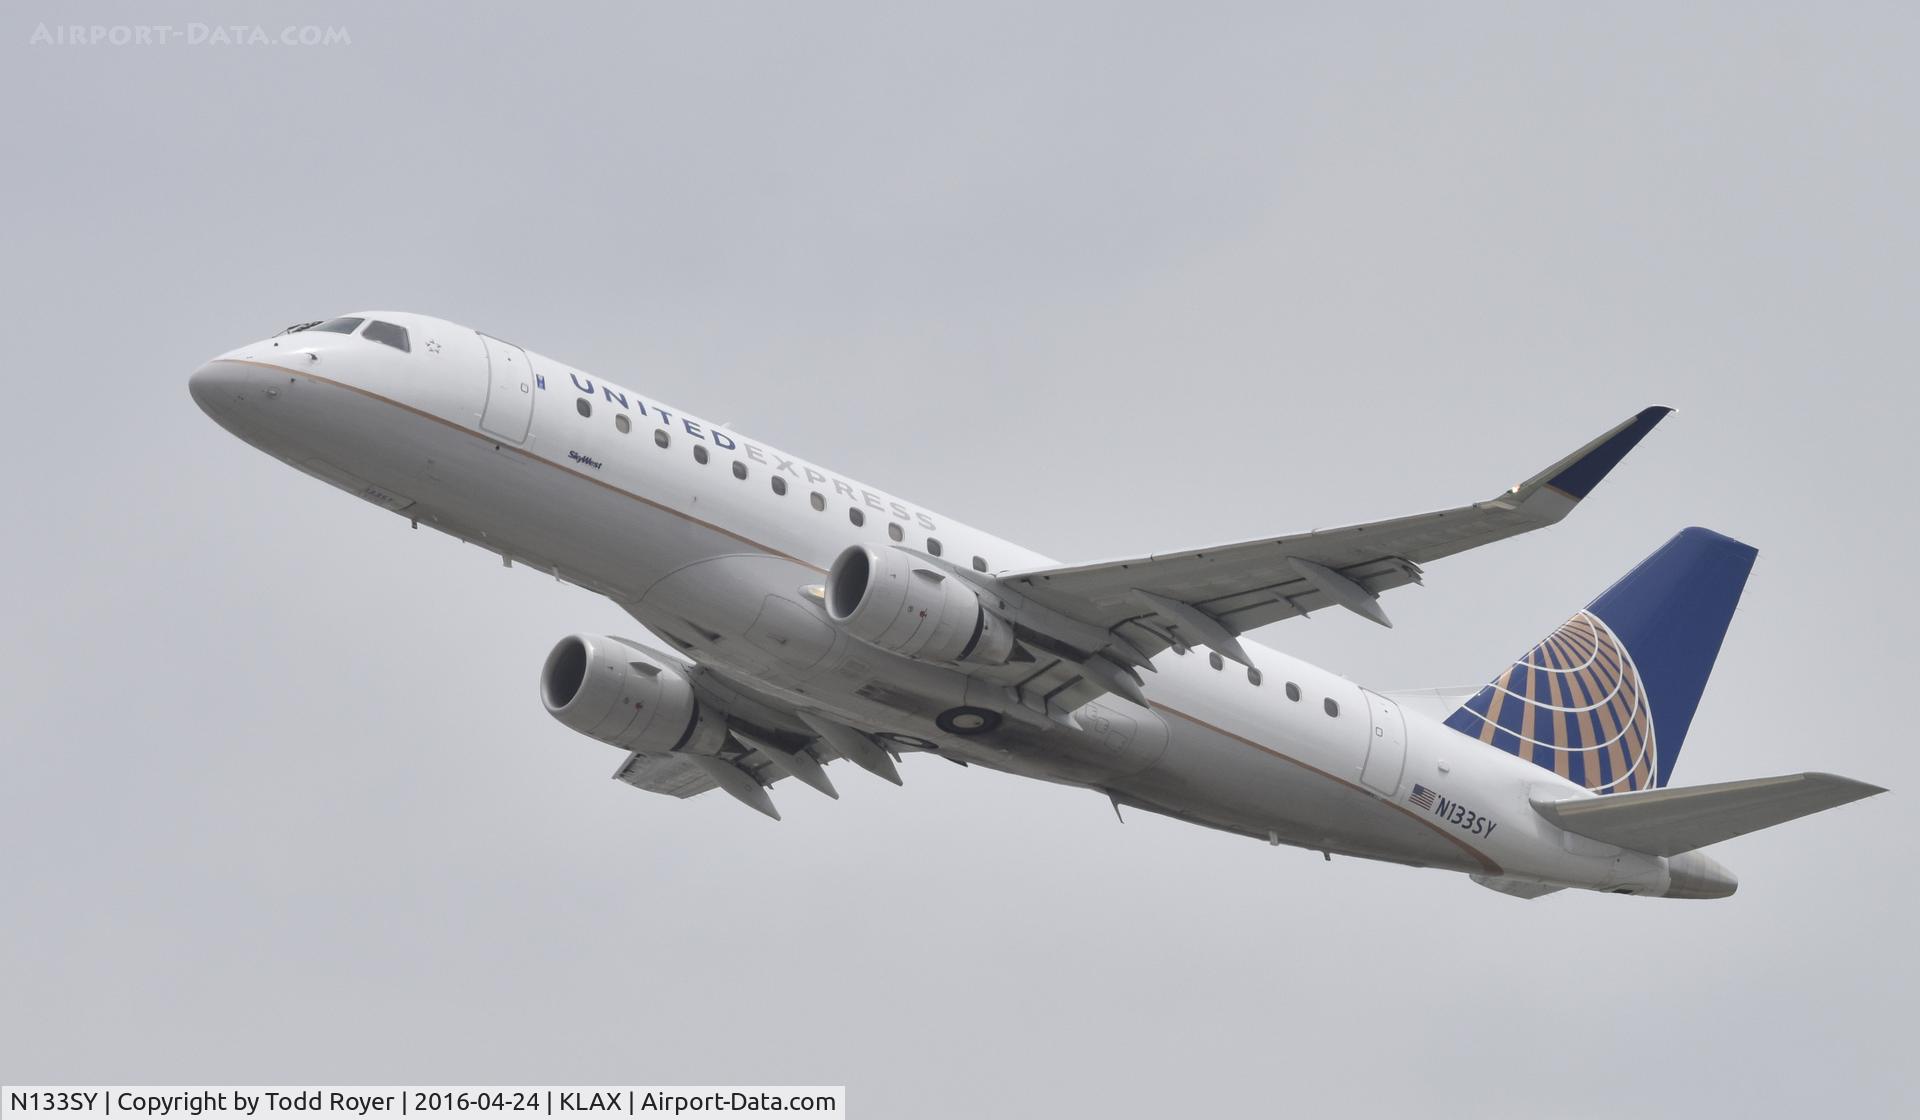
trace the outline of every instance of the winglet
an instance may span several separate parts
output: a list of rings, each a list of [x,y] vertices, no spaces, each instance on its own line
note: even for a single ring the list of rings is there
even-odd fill
[[[1512,492],[1523,499],[1545,486],[1576,502],[1586,497],[1600,482],[1672,409],[1664,406],[1654,406],[1645,409],[1538,474],[1513,488]]]

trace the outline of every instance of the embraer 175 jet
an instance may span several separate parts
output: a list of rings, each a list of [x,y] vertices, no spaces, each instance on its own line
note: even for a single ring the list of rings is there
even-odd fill
[[[777,820],[768,788],[785,777],[837,798],[823,764],[840,758],[898,785],[900,758],[912,752],[1097,791],[1122,806],[1313,851],[1461,871],[1499,892],[1530,898],[1566,887],[1675,898],[1726,897],[1737,881],[1705,846],[1882,791],[1867,784],[1818,772],[1678,788],[1668,782],[1756,550],[1706,529],[1686,528],[1441,719],[1250,640],[1245,632],[1320,609],[1344,609],[1386,626],[1381,593],[1422,580],[1423,564],[1561,521],[1669,411],[1647,408],[1536,475],[1482,502],[1394,520],[1069,567],[643,395],[476,330],[417,314],[373,311],[299,325],[211,360],[190,377],[193,399],[224,428],[279,460],[383,508],[612,599],[659,643],[588,633],[561,638],[540,671],[539,697],[561,724],[625,752],[614,777],[639,789],[682,798],[717,789]]]

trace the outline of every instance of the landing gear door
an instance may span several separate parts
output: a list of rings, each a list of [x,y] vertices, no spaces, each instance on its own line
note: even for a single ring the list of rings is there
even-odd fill
[[[518,444],[524,441],[529,430],[533,405],[533,375],[527,355],[520,347],[481,334],[489,365],[489,387],[480,426],[485,431],[506,441]]]
[[[1364,785],[1391,797],[1398,789],[1404,768],[1406,752],[1406,733],[1404,717],[1398,704],[1369,690],[1366,694],[1371,720],[1371,729],[1368,750],[1362,773]]]

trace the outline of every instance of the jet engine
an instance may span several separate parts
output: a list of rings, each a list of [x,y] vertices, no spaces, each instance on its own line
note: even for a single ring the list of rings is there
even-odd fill
[[[701,711],[691,682],[681,669],[644,647],[618,637],[576,633],[561,640],[549,654],[541,671],[540,692],[547,711],[570,729],[629,751],[664,754],[691,739],[701,723]]]
[[[856,638],[889,652],[920,660],[950,664],[997,665],[1008,663],[1014,652],[1013,625],[987,608],[979,592],[970,583],[899,550],[854,546],[841,553],[828,572],[825,593],[827,614]]]

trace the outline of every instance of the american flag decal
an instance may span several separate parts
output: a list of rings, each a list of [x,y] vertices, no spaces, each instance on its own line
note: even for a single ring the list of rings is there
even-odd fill
[[[1435,803],[1435,791],[1419,784],[1414,784],[1409,801],[1423,810],[1432,811]]]

